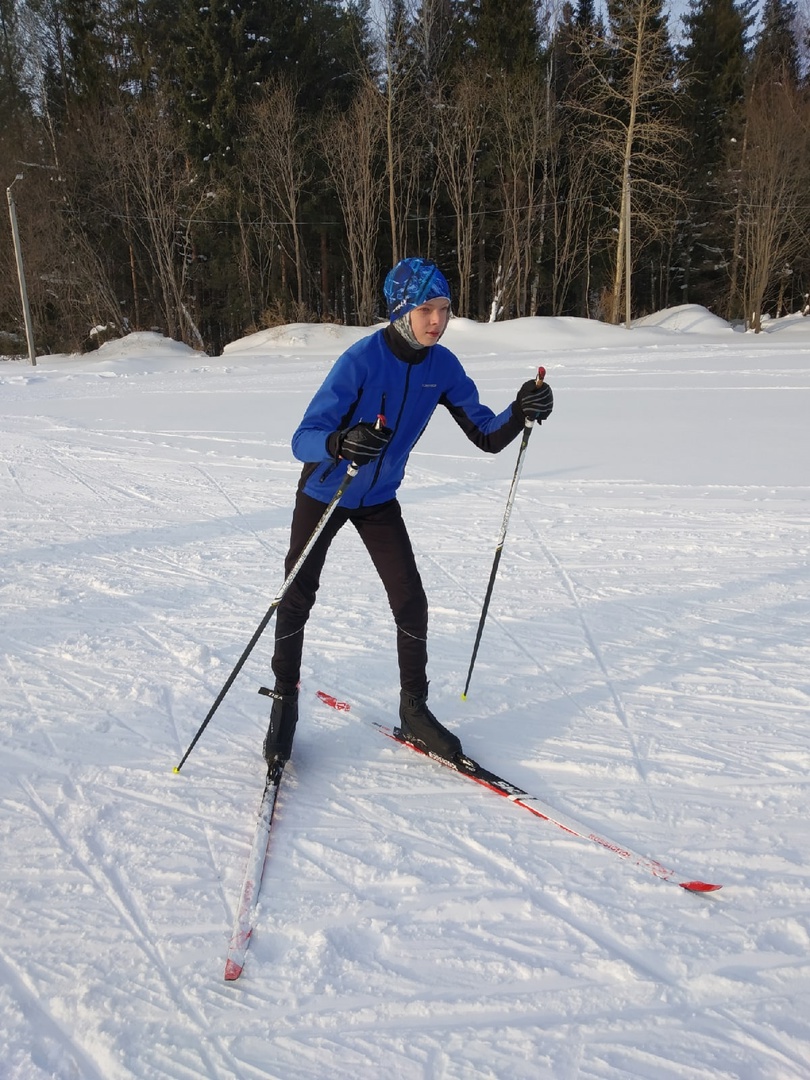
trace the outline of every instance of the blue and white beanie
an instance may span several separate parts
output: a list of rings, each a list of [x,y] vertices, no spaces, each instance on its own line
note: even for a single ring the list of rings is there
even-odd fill
[[[386,277],[383,290],[387,302],[389,320],[393,323],[407,315],[414,309],[429,300],[437,298],[451,299],[450,287],[445,277],[435,264],[420,258],[405,258],[396,264]]]

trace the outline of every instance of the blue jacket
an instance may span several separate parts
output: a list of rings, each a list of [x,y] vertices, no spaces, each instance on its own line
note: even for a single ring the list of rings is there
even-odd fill
[[[387,327],[354,344],[338,358],[308,407],[292,439],[293,454],[305,464],[298,489],[317,500],[328,503],[344,476],[349,463],[335,458],[330,448],[335,446],[334,434],[361,422],[374,422],[382,412],[394,434],[378,459],[360,468],[340,503],[350,509],[379,504],[394,498],[402,480],[408,458],[438,404],[445,406],[470,440],[483,451],[499,452],[524,429],[522,412],[511,405],[497,416],[479,401],[477,388],[455,355],[439,343],[425,350],[398,349],[404,360],[389,346],[396,332]]]

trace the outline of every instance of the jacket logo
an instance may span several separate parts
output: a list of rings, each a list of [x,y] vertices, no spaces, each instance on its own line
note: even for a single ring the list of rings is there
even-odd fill
[[[423,383],[422,386],[424,388],[436,388],[437,384],[433,383],[429,384],[427,383]]]

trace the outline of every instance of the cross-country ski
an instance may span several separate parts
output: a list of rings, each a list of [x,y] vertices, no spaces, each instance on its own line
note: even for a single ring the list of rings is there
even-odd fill
[[[224,977],[226,981],[235,981],[242,973],[253,929],[255,910],[259,895],[277,797],[284,766],[282,762],[268,770],[256,823],[255,832],[248,859],[225,964]]]
[[[698,893],[707,893],[719,890],[722,885],[709,883],[699,880],[681,880],[678,874],[653,858],[638,854],[625,845],[608,839],[499,776],[482,767],[476,762],[470,762],[471,768],[463,768],[444,758],[429,752],[403,737],[399,730],[374,721],[373,725],[384,735],[400,745],[434,761],[488,790],[505,798],[528,811],[533,815],[557,827],[569,835],[589,841],[663,880],[676,883],[685,890]],[[340,711],[350,711],[350,705],[323,691],[318,691],[316,695],[321,701]]]

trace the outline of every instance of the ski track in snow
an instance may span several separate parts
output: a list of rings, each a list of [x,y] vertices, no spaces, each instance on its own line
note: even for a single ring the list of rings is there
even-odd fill
[[[553,346],[542,356],[557,398],[555,414],[531,439],[469,694],[459,702],[517,448],[486,458],[438,414],[414,452],[401,496],[431,605],[431,703],[476,759],[602,834],[690,875],[724,883],[721,893],[698,897],[656,879],[383,740],[366,721],[392,722],[397,700],[394,631],[380,585],[350,525],[337,537],[308,630],[299,735],[282,785],[246,971],[233,987],[221,981],[225,953],[258,803],[266,704],[255,691],[267,679],[272,634],[262,640],[179,776],[171,773],[278,588],[298,468],[288,452],[290,431],[337,348],[322,327],[275,334],[259,353],[179,361],[162,342],[129,372],[103,350],[70,369],[0,365],[0,542],[1,546],[0,771],[0,1056],[2,1080],[322,1080],[627,1080],[806,1080],[810,1073],[810,879],[805,850],[810,757],[807,619],[810,608],[806,404],[810,377],[806,336],[652,339]],[[487,402],[506,401],[537,359],[535,322],[460,330],[458,345]],[[341,714],[314,699],[319,688],[353,703]]]
[[[119,870],[92,830],[80,840],[69,838],[28,782],[23,782],[23,790],[45,826],[53,835],[68,859],[105,899],[122,925],[122,936],[127,936],[144,955],[149,965],[166,985],[177,1004],[181,1006],[194,1025],[198,1037],[207,1034],[207,1023],[174,976],[155,941],[155,929],[135,900],[131,890],[125,883]],[[208,1048],[202,1045],[201,1064],[207,1076],[234,1075],[235,1062],[220,1047],[222,1068],[216,1064]],[[65,797],[86,807],[88,803],[82,789],[75,787],[65,793]]]

